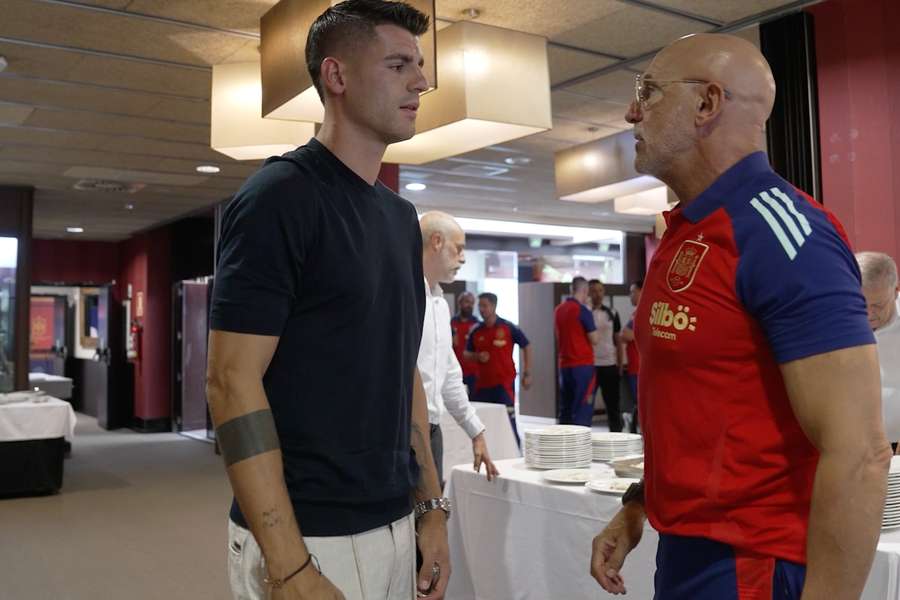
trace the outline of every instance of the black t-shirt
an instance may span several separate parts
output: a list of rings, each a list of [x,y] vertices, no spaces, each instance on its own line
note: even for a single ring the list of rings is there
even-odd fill
[[[370,186],[314,138],[305,146],[269,161],[248,179],[224,212],[211,311],[211,329],[281,337],[263,381],[281,442],[286,483],[302,533],[313,537],[355,534],[390,523],[411,511],[410,493],[418,478],[418,468],[410,449],[410,430],[413,380],[425,308],[421,237],[415,207],[381,184]],[[230,517],[241,526],[247,525],[235,501]]]

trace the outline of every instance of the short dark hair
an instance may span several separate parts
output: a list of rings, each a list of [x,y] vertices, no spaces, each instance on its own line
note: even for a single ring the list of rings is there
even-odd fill
[[[590,285],[593,285],[598,284],[602,285],[602,282],[598,279],[595,278],[588,281],[589,286]]]
[[[312,24],[307,36],[305,51],[307,69],[320,98],[324,101],[323,89],[320,81],[322,61],[344,44],[368,40],[374,37],[376,25],[393,24],[405,29],[415,36],[422,36],[429,28],[429,17],[406,3],[381,0],[346,0],[325,10]]]
[[[494,306],[496,307],[498,302],[498,298],[496,294],[487,292],[479,295],[479,300],[484,299],[490,302]]]
[[[588,284],[586,279],[581,276],[577,276],[572,279],[570,286],[570,293],[574,294],[587,287]]]

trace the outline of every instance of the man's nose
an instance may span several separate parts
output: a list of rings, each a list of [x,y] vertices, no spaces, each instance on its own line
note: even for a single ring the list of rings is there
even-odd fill
[[[639,104],[636,100],[632,100],[625,115],[625,119],[628,123],[633,124],[640,122],[642,120],[643,114],[642,110]]]

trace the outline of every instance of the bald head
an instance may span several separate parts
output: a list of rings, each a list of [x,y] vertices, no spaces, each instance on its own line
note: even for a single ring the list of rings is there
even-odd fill
[[[634,133],[637,140],[635,166],[638,171],[655,176],[669,185],[683,202],[689,202],[734,164],[751,153],[766,149],[765,126],[775,100],[775,82],[768,63],[756,47],[742,38],[719,34],[696,34],[679,39],[659,52],[642,75],[639,91],[640,101],[633,101],[625,118],[634,125]]]
[[[423,243],[423,267],[426,278],[432,286],[441,283],[448,283],[452,282],[465,260],[464,254],[465,244],[465,233],[453,217],[446,213],[438,211],[431,211],[423,215],[420,220],[420,225]]]
[[[736,110],[727,112],[729,116],[746,123],[762,131],[774,105],[776,89],[773,75],[768,62],[756,46],[742,38],[723,34],[695,34],[681,38],[659,52],[648,69],[647,76],[662,79],[694,79],[720,83],[728,91],[727,99],[736,105]]]

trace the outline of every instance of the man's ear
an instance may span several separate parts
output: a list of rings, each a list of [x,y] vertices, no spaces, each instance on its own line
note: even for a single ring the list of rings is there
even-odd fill
[[[702,94],[698,99],[695,119],[695,123],[698,128],[706,127],[713,123],[720,115],[724,107],[724,103],[726,99],[726,91],[721,85],[715,82],[710,82],[704,86]]]
[[[342,95],[346,88],[345,79],[345,65],[333,57],[326,57],[322,63],[320,71],[320,79],[323,90],[327,90],[331,95]]]

